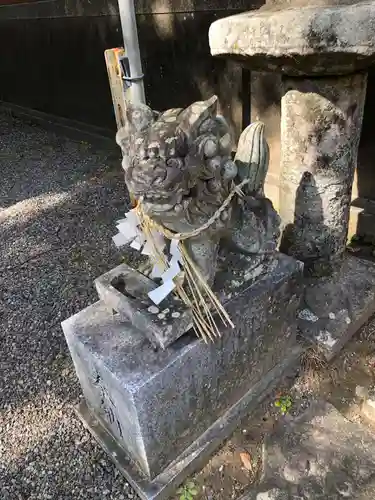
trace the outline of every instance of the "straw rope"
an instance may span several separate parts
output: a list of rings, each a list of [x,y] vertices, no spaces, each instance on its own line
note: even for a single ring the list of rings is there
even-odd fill
[[[199,227],[192,231],[183,233],[174,233],[164,226],[156,222],[150,218],[153,224],[163,235],[169,239],[176,239],[180,241],[196,237],[209,228],[219,219],[221,215],[229,205],[233,198],[236,194],[241,197],[244,195],[242,191],[243,187],[251,181],[248,179],[244,179],[241,183],[237,185],[233,188],[228,196],[224,201],[222,205],[216,211],[208,220],[208,221]],[[149,218],[147,215],[142,212],[142,218]],[[141,207],[141,203],[138,203],[137,207]]]
[[[148,240],[153,242],[155,262],[163,263],[166,268],[168,263],[164,254],[155,243],[153,237],[152,229],[155,228],[169,240],[175,239],[180,240],[178,244],[183,262],[184,280],[187,284],[187,291],[183,282],[176,280],[176,292],[182,301],[191,309],[194,322],[194,329],[199,337],[200,335],[206,343],[208,338],[213,341],[215,337],[220,337],[221,333],[214,319],[211,311],[216,311],[222,322],[226,326],[235,327],[228,314],[203,277],[200,271],[191,258],[182,241],[198,236],[209,228],[219,219],[221,215],[229,205],[235,195],[244,196],[242,188],[251,181],[246,179],[233,188],[218,210],[204,224],[192,231],[184,233],[175,233],[155,221],[145,214],[142,208],[142,199],[138,200],[136,208],[141,224],[142,229]]]

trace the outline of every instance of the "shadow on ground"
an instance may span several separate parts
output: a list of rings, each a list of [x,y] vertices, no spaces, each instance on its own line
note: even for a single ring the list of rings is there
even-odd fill
[[[0,496],[1,500],[68,499],[108,499],[135,498],[133,493],[79,423],[72,409],[81,396],[60,324],[63,320],[98,299],[93,284],[93,279],[121,262],[123,256],[112,243],[111,238],[115,231],[115,221],[122,216],[128,203],[119,156],[86,143],[75,142],[6,116],[0,116],[0,170],[2,178],[0,185],[0,364]]]

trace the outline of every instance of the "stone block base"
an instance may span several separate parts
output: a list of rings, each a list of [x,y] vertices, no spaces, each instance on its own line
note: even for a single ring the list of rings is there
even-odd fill
[[[164,498],[175,484],[181,481],[229,435],[242,417],[257,405],[279,381],[284,371],[296,361],[299,351],[296,341],[296,314],[300,297],[301,264],[291,258],[278,254],[275,258],[261,265],[257,278],[238,280],[233,268],[221,287],[224,305],[236,328],[221,325],[221,338],[207,344],[190,331],[164,350],[155,350],[145,334],[118,314],[114,314],[111,306],[101,300],[65,321],[63,328],[89,410],[82,408],[80,412],[86,424],[144,499]]]
[[[362,198],[357,198],[353,200],[351,208],[351,213],[349,227],[349,235],[351,236],[355,235],[366,239],[364,240],[375,242],[375,202],[370,200],[366,200]]]
[[[295,346],[282,363],[269,372],[267,376],[247,393],[190,446],[171,464],[162,472],[153,479],[147,478],[131,460],[126,452],[107,428],[89,409],[85,401],[77,409],[77,413],[82,422],[134,489],[142,500],[164,500],[170,498],[181,484],[193,473],[203,467],[210,457],[231,434],[240,423],[241,419],[255,410],[260,403],[274,389],[285,374],[296,365],[302,351],[301,347]]]
[[[313,311],[302,304],[299,314],[298,326],[301,334],[306,340],[319,348],[328,361],[334,357],[359,329],[375,312],[375,264],[365,260],[348,256],[345,260],[341,273],[330,285],[332,286],[330,293],[333,293],[336,304],[331,310],[319,311],[319,304]],[[316,293],[316,304],[322,303],[322,309],[326,309],[322,295],[325,288],[317,286],[315,291],[311,290],[311,294]]]

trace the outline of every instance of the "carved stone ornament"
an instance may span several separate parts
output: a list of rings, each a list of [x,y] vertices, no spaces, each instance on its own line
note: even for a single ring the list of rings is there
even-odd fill
[[[136,200],[141,200],[143,211],[154,221],[175,233],[185,233],[205,227],[199,234],[184,241],[186,249],[208,283],[212,283],[216,274],[218,254],[222,248],[245,255],[249,259],[257,259],[276,250],[280,220],[271,203],[262,193],[269,162],[268,145],[264,136],[264,125],[257,121],[244,130],[240,138],[236,156],[232,159],[234,142],[226,120],[217,114],[217,97],[213,96],[210,100],[194,103],[185,109],[170,109],[160,114],[155,112],[145,105],[128,105],[126,126],[118,131],[116,139],[122,150],[126,185]],[[220,211],[231,193],[231,201]],[[233,191],[240,183],[242,188],[233,195]],[[212,217],[215,221],[207,227],[207,223]]]

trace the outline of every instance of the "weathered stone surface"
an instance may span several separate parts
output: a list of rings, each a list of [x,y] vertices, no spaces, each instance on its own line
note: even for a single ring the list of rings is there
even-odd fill
[[[251,281],[236,287],[236,283],[228,284],[235,288],[225,306],[237,328],[223,328],[222,336],[217,342],[206,344],[189,332],[165,350],[155,351],[143,333],[130,324],[124,324],[117,315],[113,315],[103,302],[98,302],[64,322],[63,327],[87,403],[96,416],[149,479],[153,479],[232,407],[240,402],[243,397],[275,367],[288,364],[295,344],[296,311],[299,301],[299,283],[301,268],[299,263],[288,257],[279,254],[276,259],[255,282]]]
[[[100,299],[110,308],[119,313],[121,319],[127,323],[131,321],[132,325],[142,331],[155,347],[164,349],[192,327],[193,320],[192,313],[179,298],[172,294],[164,300],[162,308],[157,307],[152,303],[147,294],[158,286],[154,281],[126,265],[122,264],[94,280],[95,284]]]
[[[328,360],[332,359],[359,329],[375,312],[375,266],[372,262],[353,257],[347,256],[344,261],[342,267],[330,278],[310,279],[305,280],[306,286],[298,319],[298,326],[303,337],[310,342],[317,345]]]
[[[302,351],[302,347],[296,346],[290,350],[283,363],[279,364],[264,376],[258,383],[251,387],[249,391],[205,432],[200,436],[174,461],[161,473],[153,479],[146,478],[137,465],[130,459],[129,455],[102,423],[95,416],[89,409],[83,401],[77,410],[78,416],[93,436],[133,487],[142,500],[164,500],[172,498],[178,486],[195,471],[203,467],[211,455],[236,428],[243,416],[249,414],[256,409],[260,402],[276,387],[278,383],[297,363]]]
[[[125,126],[119,129],[116,139],[122,150],[126,184],[129,190],[139,202],[143,212],[155,222],[175,233],[183,233],[185,248],[190,258],[194,262],[203,278],[211,285],[215,278],[220,241],[223,237],[230,239],[235,223],[244,238],[235,238],[239,253],[254,253],[254,242],[257,247],[255,253],[262,256],[269,252],[269,245],[276,249],[279,232],[279,219],[270,202],[264,197],[263,187],[268,168],[268,146],[264,136],[264,125],[260,123],[250,125],[241,135],[235,163],[231,158],[234,142],[226,119],[217,114],[218,99],[214,96],[207,100],[196,102],[185,109],[170,109],[160,114],[143,104],[127,105]],[[241,186],[248,197],[234,195],[233,188],[241,182],[247,182],[247,186]]]
[[[348,421],[330,404],[323,402],[315,402],[302,415],[290,421],[280,423],[273,434],[265,439],[263,458],[264,462],[264,474],[260,485],[253,488],[243,496],[240,500],[315,500],[322,499],[339,500],[344,498],[370,500],[375,497],[369,495],[375,486],[375,438],[366,428],[359,424]]]
[[[363,400],[361,407],[362,414],[367,420],[373,424],[375,424],[375,387],[372,387],[367,390],[367,394],[364,395]]]
[[[284,95],[282,99],[281,150],[280,213],[284,230],[281,246],[281,250],[304,262],[307,274],[320,275],[330,274],[332,267],[341,259],[346,246],[351,194],[354,172],[357,162],[357,154],[360,137],[366,87],[366,74],[357,74],[344,77],[311,79],[284,78]]]
[[[375,61],[375,2],[328,2],[336,4],[328,6],[326,2],[304,2],[277,3],[260,9],[218,20],[211,25],[209,35],[210,46],[212,55],[233,56],[249,66],[254,70],[275,71],[294,76],[307,75],[326,75],[349,74],[366,68]]]

